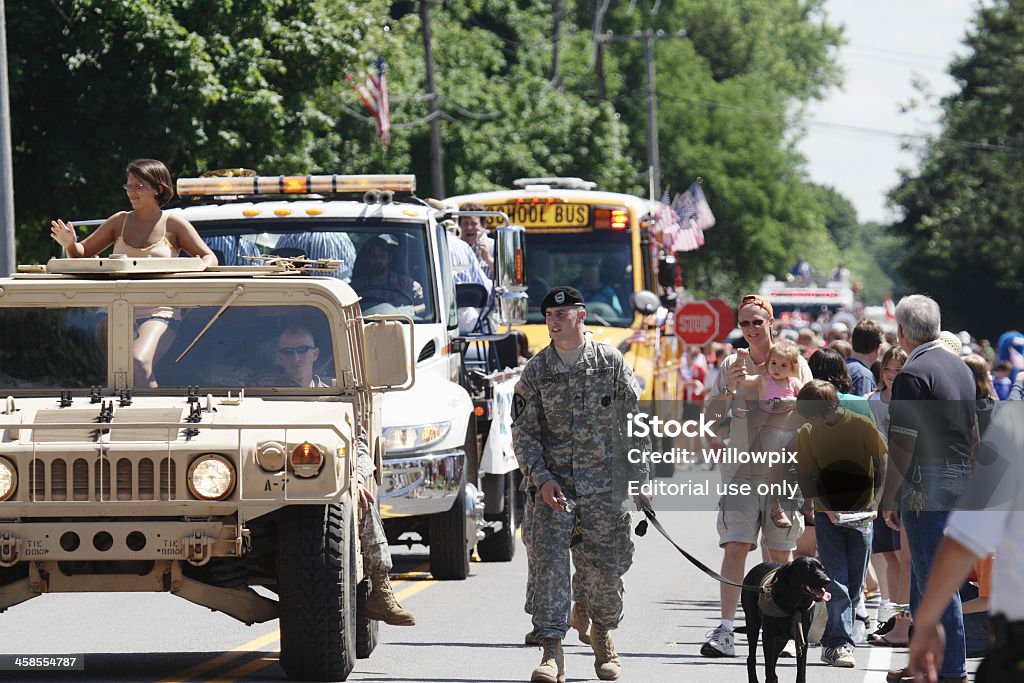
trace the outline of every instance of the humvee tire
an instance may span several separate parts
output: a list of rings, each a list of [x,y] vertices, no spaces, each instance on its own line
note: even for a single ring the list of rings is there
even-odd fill
[[[436,580],[465,580],[469,573],[470,550],[466,538],[466,488],[463,484],[452,506],[448,511],[431,515],[429,522],[429,561],[431,573]]]
[[[499,521],[503,524],[501,530],[487,535],[477,546],[477,551],[481,560],[485,562],[506,562],[511,561],[514,555],[516,546],[515,535],[517,516],[515,511],[517,500],[515,482],[515,471],[503,474],[502,494],[504,501],[504,509],[501,513],[485,516],[486,521]]]
[[[280,666],[290,678],[298,680],[345,680],[355,666],[356,632],[355,538],[351,518],[352,508],[344,502],[325,506],[299,505],[286,508],[282,513],[279,530],[279,571],[278,580],[281,644]]]
[[[357,604],[356,641],[356,656],[360,659],[368,659],[378,644],[379,634],[379,622],[368,618],[364,616],[365,604],[371,589],[369,578],[364,578],[357,587]]]

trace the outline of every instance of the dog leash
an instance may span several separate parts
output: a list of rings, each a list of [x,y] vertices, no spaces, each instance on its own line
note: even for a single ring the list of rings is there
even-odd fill
[[[759,593],[765,593],[764,587],[760,585],[747,585],[733,581],[719,574],[705,565],[675,542],[657,519],[654,510],[645,505],[640,505],[641,509],[647,518],[640,521],[634,532],[639,536],[645,536],[648,521],[672,545],[690,562],[707,575],[719,582],[738,587],[742,589]]]

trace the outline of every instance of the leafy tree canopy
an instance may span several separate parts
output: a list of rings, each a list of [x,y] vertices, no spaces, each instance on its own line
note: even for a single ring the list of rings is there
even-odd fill
[[[415,172],[422,195],[441,194],[431,186],[423,34],[417,3],[405,3],[405,12],[388,0],[167,0],[58,0],[8,4],[9,35],[20,259],[43,258],[50,244],[46,227],[51,217],[105,217],[125,204],[119,189],[127,160],[143,156],[164,159],[175,175],[199,173],[209,168],[247,166],[264,173],[345,172]],[[833,53],[842,36],[823,13],[824,0],[642,0],[608,4],[599,27],[624,36],[648,29],[687,35],[658,41],[655,45],[662,183],[678,193],[700,175],[719,222],[703,250],[683,257],[687,284],[695,292],[729,295],[756,284],[766,272],[786,272],[796,252],[807,252],[818,269],[833,268],[841,250],[856,244],[848,202],[809,183],[795,144],[803,105],[839,81]],[[532,175],[574,175],[596,181],[601,188],[646,195],[647,114],[644,45],[635,39],[594,46],[595,13],[605,2],[561,0],[558,21],[548,0],[467,0],[430,4],[447,194],[509,187],[515,178]],[[393,127],[391,146],[383,147],[345,74],[358,78],[378,53],[387,61]]]
[[[905,173],[890,197],[903,216],[891,229],[903,246],[897,268],[910,289],[932,295],[942,306],[946,329],[965,328],[980,336],[992,336],[1020,324],[1020,311],[1024,309],[1024,231],[1020,230],[1024,215],[1024,122],[1017,113],[1024,107],[1024,95],[1018,85],[1024,75],[1024,3],[1019,0],[1000,0],[979,9],[965,43],[969,54],[954,62],[950,71],[961,87],[942,102],[942,131],[922,147],[918,173]]]

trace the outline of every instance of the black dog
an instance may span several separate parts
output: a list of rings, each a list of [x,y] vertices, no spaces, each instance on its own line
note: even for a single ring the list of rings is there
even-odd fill
[[[745,616],[749,651],[747,661],[748,683],[758,683],[756,671],[756,651],[759,634],[763,628],[763,648],[765,663],[766,683],[777,683],[776,665],[780,653],[788,640],[792,639],[795,621],[802,628],[804,643],[797,648],[797,683],[805,683],[807,654],[806,637],[811,621],[811,606],[816,601],[827,600],[830,596],[826,590],[830,580],[818,559],[802,557],[788,564],[782,565],[767,562],[759,564],[749,571],[743,581],[744,585],[765,585],[767,576],[774,571],[773,576],[767,580],[767,592],[763,594],[750,590],[743,590],[741,601]]]

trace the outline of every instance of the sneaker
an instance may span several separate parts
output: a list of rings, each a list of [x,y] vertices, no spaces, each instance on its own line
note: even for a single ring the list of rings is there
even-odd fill
[[[708,638],[701,648],[700,654],[707,657],[735,657],[734,636],[732,631],[727,630],[720,625],[708,634]]]
[[[779,658],[796,658],[796,646],[794,640],[789,640],[779,654]]]
[[[843,645],[836,647],[827,647],[823,648],[821,656],[821,661],[831,666],[846,668],[852,668],[856,666],[856,661],[848,646]]]

